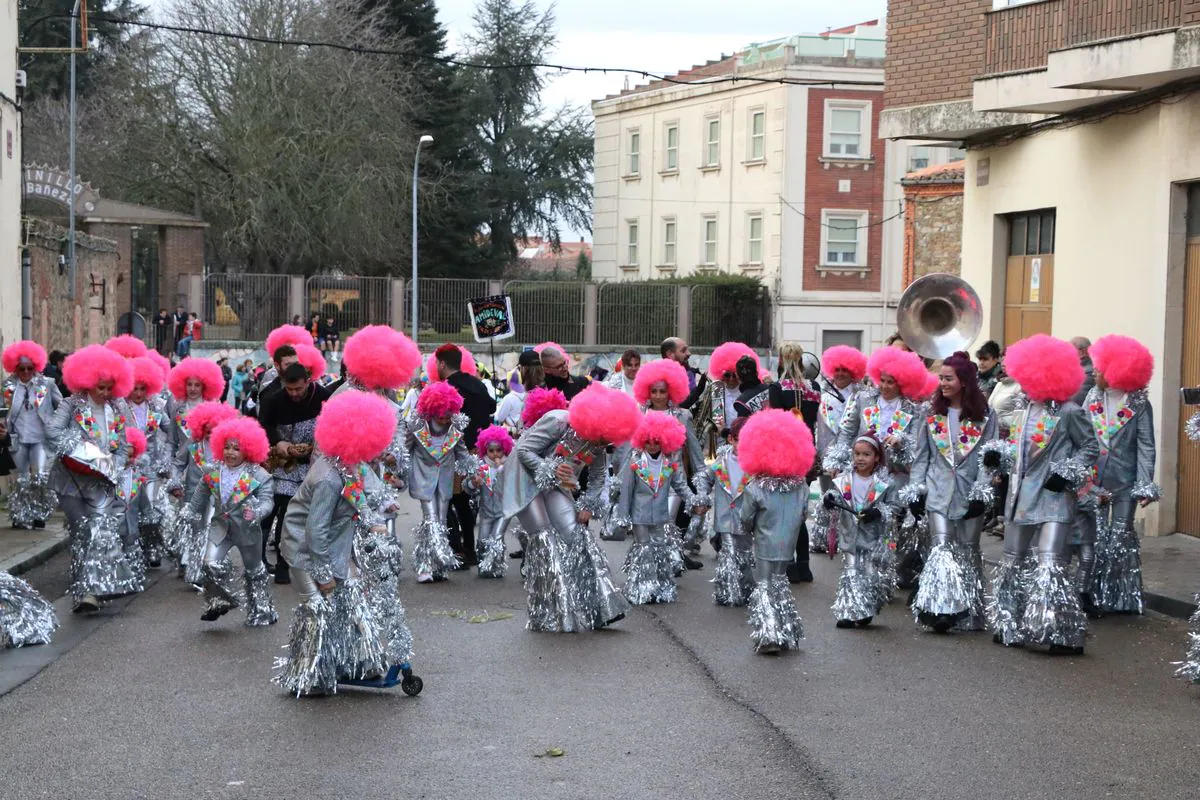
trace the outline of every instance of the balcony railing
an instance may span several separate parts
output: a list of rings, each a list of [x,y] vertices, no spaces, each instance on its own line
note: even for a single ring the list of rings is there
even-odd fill
[[[1046,67],[1049,51],[1063,47],[1064,33],[1064,0],[1044,0],[1039,2],[999,9],[987,13],[985,74],[996,74]],[[1131,5],[1142,0],[1127,0]]]
[[[1180,26],[1183,0],[1071,0],[1063,47],[1072,47],[1103,40],[1145,34]]]

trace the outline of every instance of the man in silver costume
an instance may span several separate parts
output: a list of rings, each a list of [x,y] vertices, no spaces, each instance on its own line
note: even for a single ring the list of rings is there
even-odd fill
[[[1084,410],[1069,400],[1084,380],[1075,349],[1069,343],[1039,334],[1012,345],[1008,351],[1007,370],[1024,390],[1004,458],[1010,467],[1003,558],[995,573],[987,614],[994,641],[1007,646],[1030,644],[1048,646],[1051,654],[1083,654],[1086,620],[1076,592],[1064,569],[1076,513],[1077,491],[1099,455],[1099,447]],[[1036,567],[1031,577],[1022,573],[1024,560],[1036,535]]]
[[[3,354],[4,368],[10,375],[3,384],[4,405],[8,408],[8,418],[0,421],[0,436],[10,434],[12,443],[11,451],[17,472],[15,484],[9,496],[9,505],[13,529],[44,528],[46,521],[57,505],[57,499],[49,485],[49,471],[46,447],[47,427],[63,399],[55,382],[41,374],[47,363],[46,352],[35,341],[23,340],[6,347]]]

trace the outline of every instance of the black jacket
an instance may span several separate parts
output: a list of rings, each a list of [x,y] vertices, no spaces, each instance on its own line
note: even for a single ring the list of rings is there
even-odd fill
[[[469,418],[470,423],[464,434],[464,442],[469,449],[474,450],[479,432],[491,424],[496,410],[496,403],[481,380],[475,377],[462,372],[457,372],[447,378],[447,383],[455,388],[464,400],[462,412]]]
[[[568,401],[581,392],[590,384],[589,379],[584,377],[570,375],[566,378],[562,378],[554,375],[545,375],[545,387],[551,389],[557,389],[562,392]]]

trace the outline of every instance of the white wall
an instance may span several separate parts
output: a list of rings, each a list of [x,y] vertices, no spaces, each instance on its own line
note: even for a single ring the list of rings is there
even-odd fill
[[[22,176],[21,169],[21,150],[19,118],[11,102],[16,99],[17,39],[17,0],[0,0],[0,91],[4,96],[0,101],[0,347],[19,339],[21,328],[20,287],[20,209]]]
[[[1176,182],[1200,180],[1200,151],[1195,134],[1200,128],[1200,101],[1193,97],[1180,102],[1069,129],[1047,132],[1003,147],[971,152],[968,160],[963,228],[963,277],[975,287],[989,313],[979,340],[1003,337],[1005,226],[997,223],[997,215],[1049,207],[1057,208],[1052,334],[1064,338],[1084,336],[1094,339],[1108,333],[1126,334],[1143,342],[1155,355],[1157,370],[1149,391],[1156,410],[1156,433],[1160,445],[1159,474],[1165,501],[1146,516],[1146,530],[1152,533],[1170,532],[1174,520],[1176,440],[1180,415],[1178,397],[1182,319],[1183,206]],[[990,158],[988,186],[976,186],[978,159]]]

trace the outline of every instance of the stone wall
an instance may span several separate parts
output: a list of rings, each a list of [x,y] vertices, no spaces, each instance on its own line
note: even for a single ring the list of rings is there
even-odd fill
[[[32,258],[32,307],[31,336],[48,350],[72,351],[88,344],[102,342],[116,334],[118,278],[125,267],[120,260],[117,243],[112,240],[76,233],[76,262],[75,301],[68,300],[68,273],[64,265],[60,272],[59,257],[66,252],[67,228],[39,220],[29,222],[29,246]]]
[[[905,197],[904,285],[908,286],[914,280],[927,274],[939,272],[961,275],[962,228],[963,216],[963,187],[961,165],[955,170],[949,164],[943,175],[949,173],[951,177],[934,178],[935,182],[917,182],[907,178],[903,181]]]

